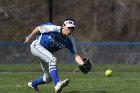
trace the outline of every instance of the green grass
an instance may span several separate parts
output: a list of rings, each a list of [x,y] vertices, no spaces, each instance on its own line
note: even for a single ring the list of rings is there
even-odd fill
[[[86,75],[80,72],[77,67],[76,65],[59,64],[58,67],[58,71],[60,80],[67,78],[71,81],[69,85],[61,92],[63,93],[140,93],[140,65],[94,65],[92,71]],[[39,65],[32,65],[26,64],[20,65],[16,64],[18,65],[0,65],[0,70],[5,72],[0,73],[0,93],[35,93],[33,90],[27,87],[27,82],[33,79],[35,79],[41,75],[42,75],[42,73]],[[37,93],[54,93],[54,88],[53,83],[49,83],[51,84],[46,84],[38,87],[41,89],[41,91]],[[104,74],[105,69],[108,69],[106,68],[111,68],[113,71],[113,73],[112,77],[106,77]],[[9,71],[10,72],[6,72],[5,71],[7,71]],[[4,71],[5,68],[6,70]],[[27,71],[29,70],[30,72]],[[17,72],[16,70],[17,68]]]

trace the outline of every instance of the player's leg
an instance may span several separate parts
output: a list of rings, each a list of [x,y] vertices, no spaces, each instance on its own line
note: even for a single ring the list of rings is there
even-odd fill
[[[49,73],[52,79],[55,86],[55,88],[56,92],[57,92],[61,91],[63,87],[65,87],[69,83],[67,79],[63,81],[59,81],[58,77],[57,68],[56,66],[57,60],[53,55],[52,53],[51,53],[43,47],[38,43],[37,42],[33,42],[31,45],[31,51],[33,55],[38,57],[45,62],[49,64]]]
[[[49,72],[51,77],[53,81],[55,86],[55,91],[56,93],[60,93],[64,87],[66,87],[69,84],[69,80],[68,79],[66,79],[62,81],[59,81],[59,79],[58,80],[57,67],[56,66],[57,61],[55,57],[53,57],[53,54],[52,57],[49,55],[48,57],[50,58],[50,61],[49,61]],[[52,59],[51,59],[52,58]]]
[[[38,85],[49,83],[52,81],[52,80],[49,74],[48,69],[48,63],[44,62],[45,61],[40,61],[40,64],[44,73],[44,75],[39,77],[39,78],[31,82],[32,86],[34,87],[38,87]]]
[[[34,41],[33,42],[30,47],[31,47],[31,52],[34,56],[38,57],[45,62],[49,64],[49,68],[47,69],[49,69],[49,73],[54,83],[55,86],[59,81],[57,72],[56,63],[57,62],[56,59],[52,54],[53,53],[51,53],[39,44],[38,42]]]
[[[40,63],[42,69],[44,73],[43,77],[43,81],[46,83],[48,83],[52,82],[51,76],[50,75],[48,69],[49,68],[48,63],[45,62],[41,60]]]
[[[56,62],[57,64],[57,60],[48,50],[48,54],[47,51],[46,52],[48,55],[49,62],[48,60],[49,64],[49,73],[52,79],[55,86],[55,91],[56,93],[60,93],[64,87],[65,87],[69,84],[69,80],[68,79],[62,80],[64,81],[59,81],[58,76]]]

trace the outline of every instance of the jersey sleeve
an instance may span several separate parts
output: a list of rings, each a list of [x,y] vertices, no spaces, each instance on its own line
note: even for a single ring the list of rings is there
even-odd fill
[[[77,52],[77,48],[75,39],[71,36],[69,36],[69,38],[71,41],[70,46],[69,44],[68,48],[72,54],[78,53]]]
[[[54,31],[59,32],[61,27],[60,26],[52,25],[48,24],[50,25],[46,24],[43,24],[39,26],[39,30],[41,34],[42,33]]]

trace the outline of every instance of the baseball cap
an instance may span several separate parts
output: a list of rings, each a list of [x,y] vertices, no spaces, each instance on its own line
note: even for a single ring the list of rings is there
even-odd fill
[[[70,27],[76,27],[75,21],[71,20],[67,20],[65,21],[64,22],[65,26]]]

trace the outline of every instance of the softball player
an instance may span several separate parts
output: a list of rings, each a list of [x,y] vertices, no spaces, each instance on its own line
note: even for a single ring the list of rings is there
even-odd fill
[[[36,90],[40,90],[38,89],[38,85],[44,84],[46,83],[50,83],[52,80],[53,82],[55,87],[55,91],[56,93],[60,93],[64,87],[65,87],[69,84],[69,80],[67,79],[60,81],[59,80],[57,72],[57,58],[52,54],[58,50],[64,48],[68,48],[74,56],[76,62],[80,65],[84,64],[82,57],[80,57],[77,53],[76,46],[73,38],[71,34],[74,30],[76,26],[76,24],[75,20],[71,19],[72,18],[67,18],[64,22],[62,26],[57,26],[50,23],[48,24],[43,24],[39,26],[37,26],[25,40],[25,43],[28,43],[33,36],[36,36],[36,40],[34,40],[30,46],[31,52],[33,55],[41,59],[41,62],[40,62],[42,69],[44,73],[44,75],[39,77],[39,78],[33,81],[28,83],[28,85],[31,89],[32,88]]]

